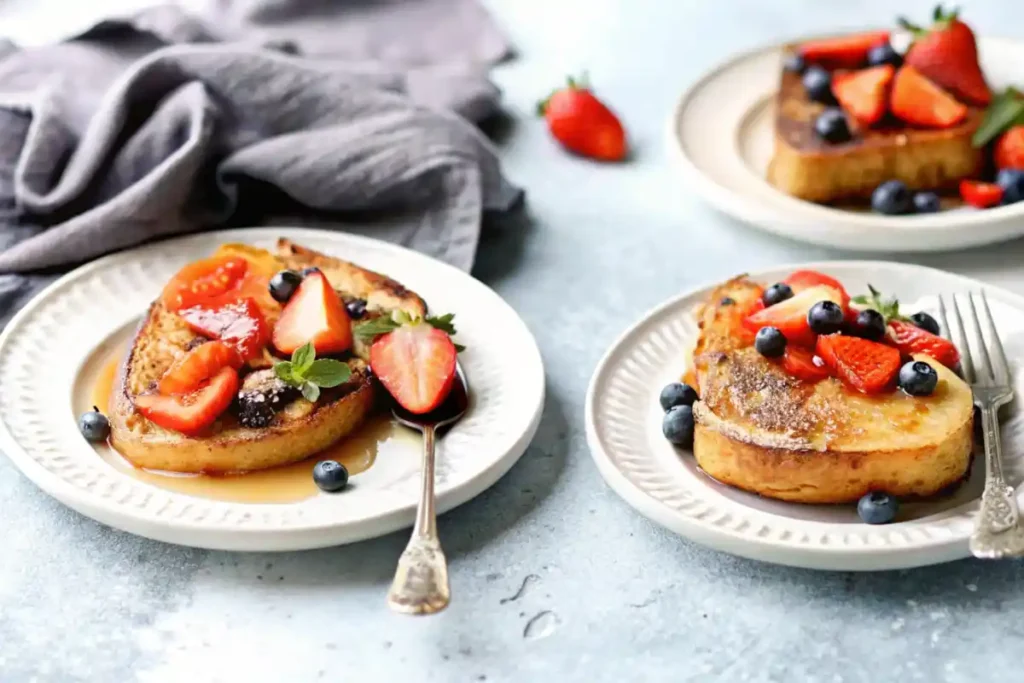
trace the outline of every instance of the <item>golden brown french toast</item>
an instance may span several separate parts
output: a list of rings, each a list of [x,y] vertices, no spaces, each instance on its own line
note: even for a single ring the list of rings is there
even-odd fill
[[[256,428],[240,424],[237,407],[222,414],[202,436],[190,436],[159,426],[136,411],[135,400],[141,394],[149,392],[176,360],[207,339],[193,331],[180,316],[169,310],[162,300],[155,301],[138,327],[132,346],[120,370],[109,408],[112,445],[137,467],[166,471],[196,473],[224,473],[262,469],[296,462],[310,456],[355,431],[374,409],[379,389],[366,364],[367,349],[357,343],[344,359],[352,372],[349,380],[337,387],[325,388],[316,402],[310,402],[275,376],[269,352],[242,367],[238,400],[252,399],[274,403],[273,417],[268,425]],[[280,239],[276,255],[244,245],[227,245],[221,248],[262,263],[270,270],[318,267],[343,300],[363,299],[366,303],[366,318],[399,309],[418,317],[426,313],[424,300],[392,279]],[[273,321],[276,312],[267,310],[267,320]]]
[[[910,396],[898,390],[872,396],[852,390],[833,376],[818,382],[807,382],[792,376],[760,354],[738,327],[738,313],[762,295],[762,287],[742,275],[717,287],[697,313],[700,330],[691,361],[700,398],[694,406],[695,429],[693,451],[698,463],[713,479],[772,498],[805,503],[838,503],[854,501],[872,490],[899,496],[925,496],[934,494],[959,481],[968,469],[972,445],[973,406],[970,388],[952,371],[932,360],[939,381],[931,396]]]
[[[953,189],[961,179],[977,175],[984,164],[983,151],[972,145],[971,138],[983,118],[984,110],[969,106],[966,119],[953,127],[942,129],[915,128],[892,119],[872,127],[860,126],[849,116],[853,137],[849,142],[831,143],[822,140],[814,131],[814,121],[826,106],[808,99],[799,73],[783,70],[775,105],[774,153],[768,168],[768,181],[782,192],[808,201],[827,202],[868,198],[878,185],[889,180],[901,180],[912,190],[936,190]],[[794,54],[799,48],[793,44],[785,49],[785,57]]]

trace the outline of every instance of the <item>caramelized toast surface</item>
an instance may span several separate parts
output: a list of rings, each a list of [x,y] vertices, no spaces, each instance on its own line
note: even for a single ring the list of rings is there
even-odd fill
[[[378,387],[367,366],[368,348],[360,344],[346,361],[352,372],[350,380],[341,386],[325,390],[314,404],[297,395],[275,414],[272,424],[261,429],[242,426],[230,410],[219,418],[205,437],[191,437],[160,427],[135,411],[133,398],[150,389],[176,359],[205,338],[193,332],[181,318],[167,309],[159,300],[152,305],[137,330],[133,343],[119,372],[109,409],[112,445],[137,467],[176,472],[199,473],[222,473],[255,470],[293,463],[309,457],[356,430],[375,409]],[[280,239],[276,256],[239,245],[238,249],[257,254],[258,258],[274,259],[280,268],[301,269],[308,266],[318,266],[343,299],[366,299],[369,317],[400,309],[417,316],[424,315],[427,307],[421,298],[392,279]],[[253,369],[242,379],[243,391],[256,372],[271,373],[270,369]]]
[[[760,293],[759,286],[743,276],[719,286],[699,312],[700,331],[692,358],[700,397],[694,409],[696,421],[694,454],[701,467],[716,479],[765,496],[800,502],[831,503],[854,501],[871,490],[882,490],[895,495],[931,495],[960,480],[966,472],[971,453],[973,410],[970,389],[956,374],[932,360],[940,379],[933,396],[911,398],[898,390],[873,397],[851,390],[833,377],[813,384],[794,378],[760,354],[736,330],[736,312]],[[729,297],[738,303],[722,306],[723,297]]]
[[[888,180],[902,180],[912,189],[944,190],[954,188],[961,179],[979,174],[984,162],[982,150],[973,147],[970,139],[983,119],[984,111],[970,106],[967,117],[960,125],[946,129],[928,129],[912,128],[893,118],[886,118],[881,124],[871,127],[860,126],[849,116],[854,139],[845,143],[831,144],[821,139],[814,131],[814,121],[826,106],[808,99],[799,73],[783,70],[775,110],[775,150],[768,169],[768,181],[786,194],[810,201],[821,202],[868,198],[877,185]],[[786,48],[787,55],[796,51],[795,45]]]

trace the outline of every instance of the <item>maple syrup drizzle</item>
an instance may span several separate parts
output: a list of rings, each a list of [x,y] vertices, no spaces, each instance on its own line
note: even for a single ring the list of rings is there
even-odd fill
[[[135,467],[110,445],[98,448],[101,456],[114,468],[137,479],[158,487],[194,496],[233,502],[254,503],[284,503],[297,502],[321,494],[312,477],[312,470],[317,462],[327,459],[335,460],[345,465],[351,476],[364,472],[372,466],[378,457],[387,457],[389,451],[403,447],[402,442],[408,440],[407,431],[388,417],[381,416],[372,419],[354,434],[307,459],[295,464],[241,474],[221,475],[188,474],[150,470]],[[118,353],[105,362],[100,371],[91,394],[91,403],[108,415],[115,380],[123,354]]]

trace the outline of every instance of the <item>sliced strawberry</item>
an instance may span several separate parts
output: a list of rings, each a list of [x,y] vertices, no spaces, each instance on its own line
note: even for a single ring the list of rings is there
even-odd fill
[[[136,397],[135,406],[139,413],[159,426],[191,436],[199,435],[217,419],[231,405],[239,386],[238,373],[232,367],[224,367],[207,382],[203,384],[193,392],[170,396],[154,394],[146,394]]]
[[[806,61],[824,66],[828,68],[856,68],[862,66],[866,61],[869,50],[888,41],[889,37],[889,31],[875,31],[865,33],[828,38],[805,42],[800,47],[800,53]]]
[[[269,332],[261,308],[253,298],[244,298],[215,307],[196,306],[177,312],[195,332],[214,339],[219,339],[235,349],[241,357],[242,361],[249,361],[259,356],[269,341]]]
[[[1003,190],[1001,186],[993,183],[987,183],[979,181],[961,180],[959,188],[962,199],[968,204],[977,208],[987,208],[998,205],[1002,201],[1003,195]]]
[[[959,102],[951,95],[910,66],[905,66],[897,72],[892,86],[891,109],[895,116],[912,125],[931,128],[949,128],[963,121],[968,112],[967,107]]]
[[[832,89],[835,96],[844,109],[865,125],[871,125],[878,122],[886,114],[889,90],[895,71],[892,65],[885,64],[880,66],[836,75],[833,79]]]
[[[788,374],[804,381],[815,382],[825,379],[830,376],[829,370],[821,359],[816,356],[812,351],[796,346],[787,346],[780,362],[782,367]]]
[[[841,293],[841,305],[845,308],[849,306],[850,297],[845,288],[837,279],[819,272],[811,270],[798,270],[786,278],[783,282],[790,286],[794,293],[799,293],[809,288],[824,285],[832,288]]]
[[[191,263],[183,267],[166,285],[161,296],[162,300],[169,310],[174,311],[208,303],[225,295],[237,287],[244,278],[248,269],[248,264],[245,259],[235,256],[218,256]]]
[[[754,332],[766,326],[773,326],[779,329],[790,343],[810,347],[814,346],[816,336],[810,328],[807,318],[810,308],[819,301],[829,300],[842,305],[843,297],[840,291],[828,286],[820,285],[805,289],[786,300],[755,313],[746,318],[744,323],[747,328]]]
[[[175,361],[159,381],[158,392],[163,395],[184,394],[195,390],[201,383],[215,375],[224,367],[240,368],[244,362],[234,348],[219,340],[214,340],[202,344],[187,352]]]
[[[900,352],[893,347],[864,339],[837,334],[818,337],[816,349],[817,354],[844,384],[856,390],[866,393],[878,393],[892,387],[899,371],[901,360]]]
[[[1011,127],[999,137],[994,148],[994,160],[997,168],[1002,169],[1006,168],[1024,170],[1024,125],[1016,125]]]
[[[371,369],[384,386],[402,407],[415,414],[424,414],[438,407],[450,392],[456,373],[456,349],[449,335],[425,323],[408,324],[378,338],[371,347],[370,358]]]
[[[955,367],[960,359],[960,355],[955,345],[950,341],[944,338],[933,334],[909,322],[898,320],[894,320],[889,323],[887,332],[886,341],[894,346],[903,354],[910,355],[918,353],[928,355],[944,365],[951,368]]]
[[[322,272],[315,271],[306,276],[285,307],[273,331],[273,343],[277,350],[284,354],[290,354],[307,343],[312,343],[317,355],[345,352],[352,347],[351,321],[343,303]]]

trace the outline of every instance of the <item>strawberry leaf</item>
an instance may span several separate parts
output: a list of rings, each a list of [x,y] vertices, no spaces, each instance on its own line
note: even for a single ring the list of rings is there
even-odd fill
[[[401,325],[391,318],[386,316],[382,316],[362,323],[354,327],[354,334],[362,340],[368,343],[373,341],[376,337],[393,331]]]
[[[456,335],[456,330],[453,323],[454,314],[450,313],[441,316],[433,317],[428,317],[424,320],[433,327],[446,333],[450,336]]]

